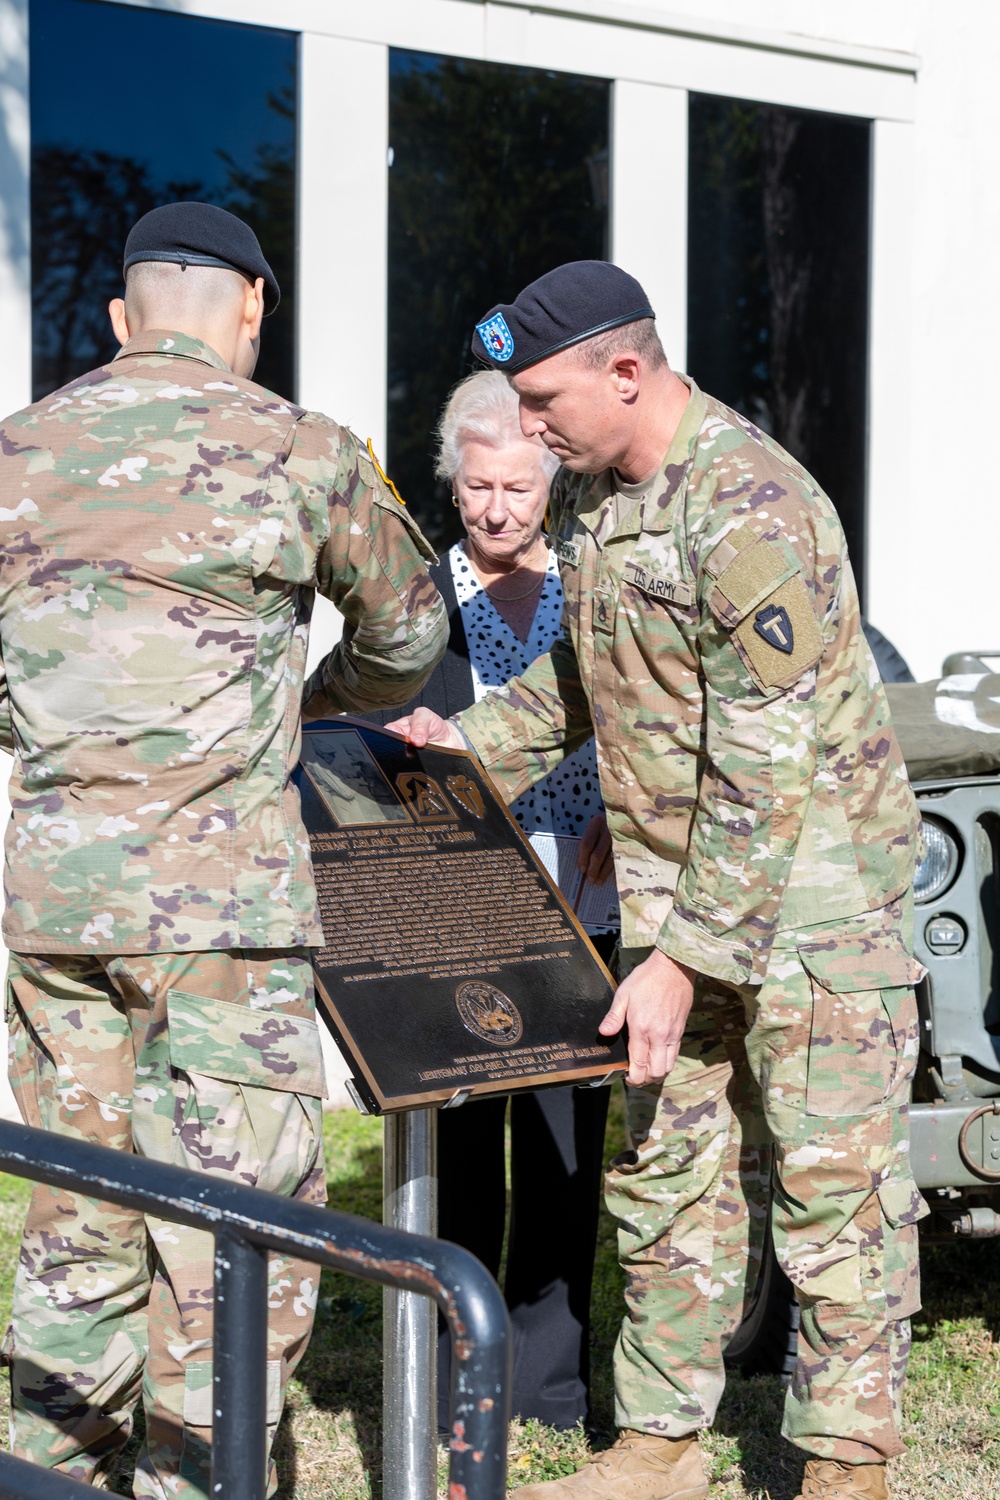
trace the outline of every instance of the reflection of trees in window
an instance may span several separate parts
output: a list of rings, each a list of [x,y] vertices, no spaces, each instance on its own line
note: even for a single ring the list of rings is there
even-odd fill
[[[391,54],[389,236],[389,462],[394,480],[438,546],[448,545],[459,532],[447,490],[432,477],[433,431],[447,393],[473,366],[469,344],[476,320],[496,302],[511,300],[524,285],[561,262],[606,255],[609,88],[602,80],[395,51]]]
[[[161,195],[156,194],[146,165],[128,156],[113,156],[101,150],[83,151],[57,146],[44,146],[32,152],[32,262],[34,387],[36,399],[112,356],[116,347],[106,314],[109,299],[122,295],[121,248],[134,221],[162,200],[198,196],[199,184],[165,184]]]
[[[107,317],[107,302],[123,292],[121,261],[125,239],[134,221],[151,208],[178,198],[202,199],[230,209],[252,224],[282,288],[280,309],[265,324],[256,379],[287,396],[294,395],[296,40],[291,34],[115,6],[33,2],[31,209],[33,325],[33,384],[36,398],[114,356],[117,348]],[[200,70],[177,109],[189,108],[189,96],[203,112],[202,128],[187,147],[173,142],[169,117],[160,110],[135,108],[162,45],[166,52],[162,72],[179,50]],[[114,114],[93,114],[89,53],[110,41],[124,71]],[[242,80],[241,93],[218,104],[226,114],[226,134],[213,136],[212,105],[201,86],[202,75],[226,58]],[[232,120],[233,110],[241,117],[246,146],[227,150],[217,142],[240,140],[241,127]],[[85,54],[67,84],[68,48]],[[114,149],[123,134],[130,144],[127,155]],[[260,76],[263,48],[269,63],[267,77]]]
[[[694,94],[690,104],[688,369],[707,390],[750,416],[801,460],[830,495],[841,515],[858,573],[863,562],[866,446],[870,126],[867,121]]]

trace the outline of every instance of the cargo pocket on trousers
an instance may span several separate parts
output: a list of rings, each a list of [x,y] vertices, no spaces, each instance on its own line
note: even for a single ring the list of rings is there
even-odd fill
[[[881,1213],[885,1227],[883,1231],[883,1287],[887,1317],[894,1321],[912,1317],[921,1307],[919,1255],[918,1221],[928,1215],[930,1211],[912,1176],[908,1174],[891,1178],[878,1184],[876,1189]]]
[[[194,1072],[235,1083],[322,1098],[324,1092],[319,1028],[315,1021],[277,1011],[252,1008],[171,990],[167,998],[170,1064],[183,1072]]]
[[[812,1008],[805,1112],[812,1117],[860,1116],[905,1103],[907,1087],[917,1056],[917,1020],[913,986],[923,970],[897,943],[875,937],[860,943],[857,937],[836,935],[810,949],[799,949],[799,957],[810,978]]]
[[[212,1395],[212,1362],[208,1360],[187,1360],[184,1367],[185,1382],[183,1404],[183,1420],[187,1425],[209,1429],[213,1426]],[[281,1361],[269,1360],[266,1365],[266,1422],[270,1427],[278,1422],[281,1412]]]
[[[324,1092],[321,1048],[316,1021],[267,1009],[257,1009],[173,990],[167,996],[169,1058],[172,1068],[188,1080],[188,1093],[181,1106],[181,1121],[174,1134],[178,1162],[218,1175],[228,1176],[287,1195],[295,1192],[317,1160],[322,1136],[321,1100]]]

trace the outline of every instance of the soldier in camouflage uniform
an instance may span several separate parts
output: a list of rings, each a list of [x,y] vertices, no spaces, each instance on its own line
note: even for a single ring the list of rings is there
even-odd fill
[[[573,1477],[520,1490],[526,1500],[700,1500],[709,1494],[696,1435],[712,1423],[723,1388],[723,1347],[739,1322],[759,1269],[769,1204],[774,1247],[801,1303],[798,1364],[786,1401],[784,1434],[808,1454],[802,1497],[885,1497],[885,1459],[903,1451],[896,1426],[911,1315],[919,1305],[916,1221],[925,1211],[908,1167],[907,1091],[917,1052],[910,895],[918,823],[878,674],[860,629],[858,602],[840,524],[811,477],[764,432],[668,369],[642,288],[614,266],[581,262],[551,273],[485,318],[473,342],[481,358],[508,372],[521,400],[522,425],[563,459],[551,504],[566,600],[564,637],[517,679],[456,719],[462,733],[512,799],[594,732],[622,905],[621,984],[603,1032],[629,1025],[628,1149],[609,1169],[607,1199],[619,1222],[627,1308],[614,1361],[620,1441]],[[457,729],[422,711],[405,722],[414,742],[460,743]]]
[[[6,420],[0,429],[0,639],[4,669],[0,739],[15,754],[6,853],[7,1006],[14,1086],[31,1124],[321,1204],[325,1198],[321,1129],[322,1069],[309,950],[323,943],[306,835],[291,774],[298,757],[309,616],[317,589],[345,615],[344,637],[304,690],[310,715],[406,702],[437,662],[448,636],[443,606],[424,569],[428,546],[351,432],[252,383],[260,316],[278,292],[252,232],[230,215],[203,205],[172,205],[149,214],[130,235],[126,299],[110,309],[124,347],[115,360]],[[211,1430],[212,1236],[39,1185],[29,1208],[5,1353],[11,1369],[13,1450],[24,1458],[98,1484],[127,1437],[141,1395],[148,1429],[133,1493],[154,1498],[208,1496]],[[318,1268],[275,1255],[270,1258],[268,1421],[273,1436],[289,1375],[307,1347],[317,1295]]]

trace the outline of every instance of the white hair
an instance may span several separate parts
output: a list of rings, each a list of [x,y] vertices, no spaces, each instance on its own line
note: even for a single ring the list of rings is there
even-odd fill
[[[520,427],[518,397],[505,376],[497,370],[481,370],[466,377],[451,392],[442,414],[437,432],[438,444],[435,472],[438,479],[452,481],[461,468],[462,450],[467,442],[477,442],[495,448],[503,448],[514,442],[530,442],[538,447],[538,463],[547,480],[551,479],[559,465],[559,461],[538,438],[526,438]]]

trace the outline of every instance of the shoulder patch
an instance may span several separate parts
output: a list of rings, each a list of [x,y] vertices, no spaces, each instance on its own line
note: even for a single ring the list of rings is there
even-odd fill
[[[720,623],[731,629],[766,601],[780,585],[801,571],[802,563],[793,549],[779,534],[755,532],[744,525],[721,541],[702,565],[702,571],[716,582],[708,597],[709,607]]]
[[[739,653],[761,691],[790,686],[821,659],[824,648],[823,636],[802,577],[797,574],[781,583],[759,607],[750,611],[736,627],[733,637]]]
[[[378,478],[394,497],[400,505],[405,506],[405,502],[394,484],[388,477],[374,451],[372,439],[367,439],[367,453],[371,464]]]

